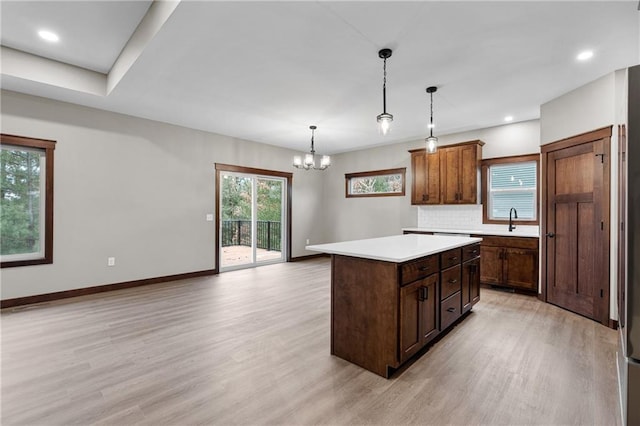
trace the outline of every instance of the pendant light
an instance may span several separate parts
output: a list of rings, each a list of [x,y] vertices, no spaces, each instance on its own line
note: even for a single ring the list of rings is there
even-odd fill
[[[324,155],[321,157],[320,166],[316,167],[315,162],[314,133],[318,126],[312,125],[308,128],[310,128],[312,132],[311,141],[311,146],[310,153],[304,155],[304,162],[302,157],[298,155],[294,156],[293,163],[294,167],[303,169],[308,170],[312,169],[317,170],[324,170],[330,166],[331,164],[330,156]]]
[[[430,122],[429,126],[430,130],[430,136],[425,139],[426,145],[426,149],[427,153],[435,153],[437,150],[438,138],[433,136],[433,93],[437,91],[437,87],[431,86],[426,89],[426,92],[430,94],[431,101],[430,104],[431,105],[430,110]]]
[[[382,135],[386,135],[390,129],[390,125],[393,120],[393,115],[386,112],[386,61],[392,54],[392,50],[387,48],[381,49],[378,53],[379,57],[383,59],[384,63],[383,64],[383,112],[377,116],[377,121],[379,124],[379,129]]]

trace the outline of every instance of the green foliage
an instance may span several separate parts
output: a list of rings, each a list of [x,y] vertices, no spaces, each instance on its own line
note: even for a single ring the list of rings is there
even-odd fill
[[[40,155],[34,152],[8,147],[3,147],[0,151],[0,253],[3,255],[38,252],[40,248]]]
[[[402,192],[402,174],[394,174],[392,175],[385,175],[366,177],[357,177],[351,178],[351,194],[364,194],[387,193],[397,193]]]
[[[223,202],[221,207],[222,217],[223,220],[232,220],[236,219],[251,220],[251,179],[232,175],[222,175],[222,198]]]
[[[258,220],[265,221],[271,221],[280,222],[282,217],[282,181],[261,179],[258,179],[257,183],[258,201]]]
[[[223,202],[221,207],[222,215],[222,220],[251,220],[251,203],[252,179],[245,177],[229,175],[223,175],[222,180],[222,198]],[[281,199],[282,195],[282,181],[265,179],[257,179],[257,219],[267,221],[281,221],[282,215]]]

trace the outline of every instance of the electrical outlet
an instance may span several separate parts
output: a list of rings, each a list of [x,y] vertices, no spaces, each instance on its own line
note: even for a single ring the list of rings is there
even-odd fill
[[[213,214],[206,214],[206,221],[213,221],[214,219],[214,218]]]
[[[107,265],[110,266],[115,266],[115,257],[108,257],[108,260]]]
[[[308,245],[310,243],[310,239],[306,239],[306,244]]]

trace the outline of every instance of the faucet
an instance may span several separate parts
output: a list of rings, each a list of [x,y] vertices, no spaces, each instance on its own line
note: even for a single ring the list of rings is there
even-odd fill
[[[514,218],[516,219],[518,218],[516,209],[512,207],[509,212],[509,226],[508,231],[511,232],[517,227],[513,224],[513,219]],[[513,211],[513,217],[512,219],[512,213]]]

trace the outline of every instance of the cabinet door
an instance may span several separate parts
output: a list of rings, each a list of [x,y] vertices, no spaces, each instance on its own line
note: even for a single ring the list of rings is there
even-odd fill
[[[480,258],[475,258],[475,259],[468,261],[463,264],[462,277],[462,309],[463,313],[471,309],[473,305],[479,301],[480,295]]]
[[[421,347],[422,338],[420,329],[421,301],[424,290],[422,290],[423,280],[420,280],[400,288],[400,361],[403,362],[417,352]]]
[[[459,147],[459,188],[458,203],[471,204],[476,204],[478,196],[479,163],[478,150],[478,146],[474,145]]]
[[[438,274],[435,274],[423,280],[422,284],[423,290],[423,296],[421,312],[421,334],[424,345],[435,337],[438,333],[439,328],[438,325],[439,313],[438,311],[440,307],[438,289]]]
[[[481,282],[488,284],[502,284],[503,270],[502,259],[503,247],[487,246],[481,245],[481,257],[480,278]]]
[[[439,303],[438,286],[438,273],[400,288],[400,362],[404,362],[421,349],[424,345],[438,334]]]
[[[505,284],[530,290],[538,290],[538,254],[537,250],[527,249],[504,248],[504,278]]]
[[[427,190],[427,158],[426,153],[414,152],[411,156],[412,178],[412,182],[411,203],[415,205],[426,204]]]
[[[412,204],[416,205],[425,204],[440,204],[440,172],[439,153],[428,154],[425,152],[412,152]]]
[[[444,204],[457,204],[459,197],[460,153],[458,148],[443,148],[440,153],[441,183],[441,196]]]

